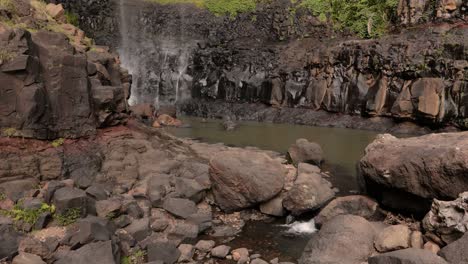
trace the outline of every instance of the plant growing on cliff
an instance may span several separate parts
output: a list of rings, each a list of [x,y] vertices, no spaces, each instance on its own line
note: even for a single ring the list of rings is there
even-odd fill
[[[55,148],[59,147],[63,145],[65,141],[63,138],[58,138],[60,139],[57,139],[53,141],[52,141],[51,145]]]
[[[26,209],[20,204],[16,204],[11,210],[7,211],[6,210],[2,211],[2,215],[3,214],[10,217],[15,221],[22,221],[29,224],[34,225],[42,214],[47,213],[53,214],[55,211],[55,206],[44,203],[42,203],[40,208],[36,209]]]
[[[0,10],[5,10],[11,13],[15,13],[15,7],[12,0],[0,0]]]
[[[301,5],[309,9],[313,14],[317,16],[323,21],[330,20],[334,25],[336,29],[348,29],[362,37],[369,38],[378,37],[387,32],[392,20],[395,17],[398,4],[398,0],[351,0],[347,1],[337,0],[303,0]]]
[[[62,226],[67,226],[72,224],[75,223],[78,218],[80,218],[81,214],[81,209],[79,208],[69,208],[62,214],[56,214],[54,215],[54,219],[57,220],[58,224]]]
[[[67,10],[65,13],[65,18],[67,23],[70,24],[71,24],[77,27],[79,26],[79,19],[78,15],[72,12]]]
[[[144,259],[147,253],[145,251],[141,250],[138,250],[132,254],[131,255],[122,257],[121,262],[123,264],[132,264],[143,263],[145,262]]]
[[[14,128],[5,128],[2,130],[2,134],[7,137],[12,137],[16,134],[17,130]]]
[[[164,5],[171,4],[193,4],[200,8],[204,8],[208,10],[212,13],[217,16],[222,16],[226,15],[232,18],[236,16],[241,13],[245,12],[254,11],[259,0],[146,0],[153,2]]]

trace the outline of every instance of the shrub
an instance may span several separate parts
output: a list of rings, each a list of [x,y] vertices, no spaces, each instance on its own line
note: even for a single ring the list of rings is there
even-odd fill
[[[54,215],[54,219],[57,220],[58,224],[62,226],[67,226],[72,224],[75,223],[78,218],[80,218],[81,214],[81,209],[79,208],[69,208],[62,214],[56,214]]]
[[[15,5],[13,3],[14,0],[0,0],[0,9],[5,10],[6,10],[11,13],[15,13]]]
[[[239,13],[251,11],[255,10],[258,0],[146,0],[160,4],[193,4],[201,8],[205,8],[217,16],[221,16],[226,15],[233,17],[237,16]]]
[[[133,264],[144,263],[144,259],[146,255],[146,252],[142,250],[137,250],[136,252],[129,256],[126,256],[122,257],[121,262],[123,264]]]
[[[40,208],[36,209],[24,209],[21,204],[16,204],[11,211],[2,211],[3,214],[11,217],[15,221],[22,221],[29,224],[34,225],[42,214],[45,213],[49,213],[53,214],[55,211],[55,206],[44,203],[43,203]]]
[[[53,141],[52,141],[51,145],[55,148],[59,147],[63,145],[65,141],[63,138],[58,138],[60,139],[57,139]]]
[[[17,130],[14,128],[5,128],[2,130],[2,134],[7,137],[12,137],[16,134]]]
[[[309,9],[315,15],[324,21],[328,18],[332,21],[337,29],[342,29],[346,28],[356,33],[362,37],[379,37],[388,31],[389,26],[395,15],[398,4],[398,0],[350,0],[346,1],[338,0],[303,0],[301,5]]]
[[[78,15],[72,12],[67,10],[65,13],[66,22],[69,24],[71,24],[78,27],[79,25],[79,19]]]

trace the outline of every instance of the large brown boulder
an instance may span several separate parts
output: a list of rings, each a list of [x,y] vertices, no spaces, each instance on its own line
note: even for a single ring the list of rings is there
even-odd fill
[[[449,264],[445,260],[431,252],[427,250],[411,248],[409,249],[399,250],[379,255],[369,258],[368,263],[371,264],[423,264],[421,263],[428,264]]]
[[[315,210],[320,208],[335,197],[335,191],[331,184],[320,171],[319,167],[304,163],[298,165],[298,175],[291,189],[287,193],[283,201],[283,206],[295,215],[299,215],[306,212]]]
[[[442,249],[438,254],[451,263],[468,263],[468,233],[465,233],[461,238],[443,248]]]
[[[253,151],[239,150],[228,150],[217,154],[210,162],[210,176],[213,183],[213,193],[217,204],[225,211],[233,211],[243,209],[271,199],[277,195],[283,188],[285,175],[285,170],[280,162],[271,158],[265,154]]]
[[[453,133],[432,134],[419,137],[399,139],[387,134],[378,136],[378,138],[366,148],[365,155],[360,161],[359,168],[369,188],[369,192],[379,196],[383,203],[389,206],[415,211],[419,210],[425,214],[429,208],[431,198],[445,199],[457,197],[459,193],[468,190],[468,131],[467,132]]]
[[[330,263],[351,264],[360,264],[366,261],[374,251],[373,243],[376,232],[372,224],[362,217],[350,215],[340,215],[325,223],[317,235],[314,235],[307,245],[299,261],[299,264],[326,264]]]
[[[293,144],[292,144],[288,150],[288,156],[292,163],[296,165],[303,162],[311,163],[316,165],[320,165],[324,160],[323,155],[324,157],[323,151],[320,145],[314,142],[310,142],[306,139],[299,139]]]
[[[360,195],[352,195],[350,196],[338,197],[333,200],[325,206],[315,218],[316,224],[320,225],[339,215],[355,215],[360,216],[369,220],[373,220],[381,215],[377,202],[366,196]]]

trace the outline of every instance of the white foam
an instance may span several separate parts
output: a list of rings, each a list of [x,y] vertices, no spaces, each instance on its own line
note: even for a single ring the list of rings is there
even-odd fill
[[[318,231],[316,227],[314,219],[311,219],[310,221],[304,222],[299,221],[291,223],[292,224],[284,225],[284,226],[288,227],[287,233],[298,234],[310,234],[314,233]]]

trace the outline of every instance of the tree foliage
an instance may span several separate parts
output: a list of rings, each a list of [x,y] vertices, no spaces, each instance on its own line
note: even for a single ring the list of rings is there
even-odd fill
[[[342,29],[346,28],[356,33],[362,37],[377,37],[387,32],[389,26],[392,19],[395,15],[398,4],[398,0],[312,0],[303,0],[301,5],[309,9],[315,15],[325,22],[328,19],[332,21],[337,29]]]

